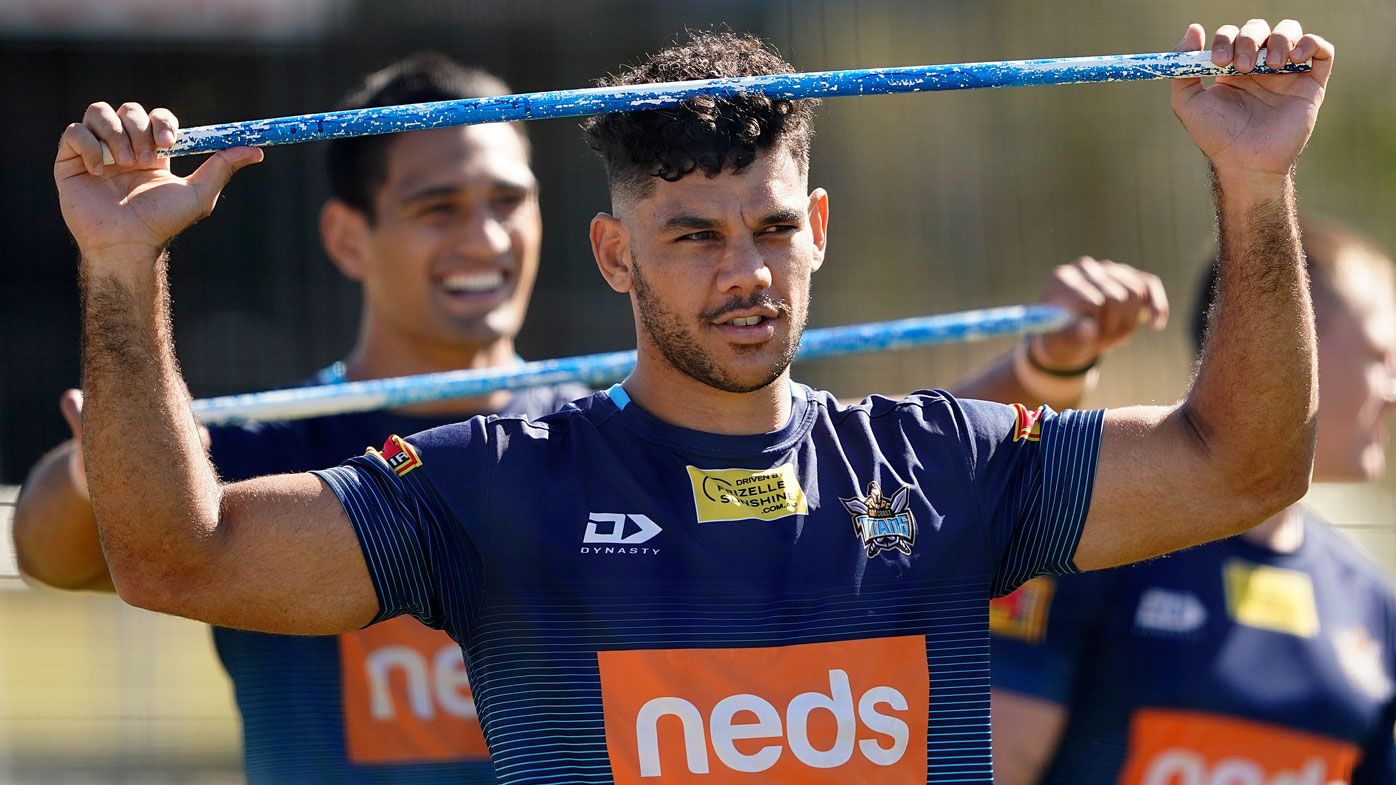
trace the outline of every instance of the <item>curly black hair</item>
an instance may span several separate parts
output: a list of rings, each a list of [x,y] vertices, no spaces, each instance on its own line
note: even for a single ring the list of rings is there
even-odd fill
[[[819,100],[785,100],[753,94],[741,94],[728,98],[699,97],[685,101],[678,108],[600,115],[589,118],[582,124],[589,146],[604,159],[611,188],[647,193],[654,177],[675,182],[698,169],[711,178],[728,168],[737,173],[752,163],[760,152],[783,147],[806,172],[813,133],[813,116]],[[602,87],[703,79],[792,73],[795,69],[764,41],[750,34],[689,31],[687,42],[677,43],[599,82]]]
[[[445,55],[434,51],[423,51],[408,57],[370,74],[341,101],[341,109],[356,109],[404,104],[506,95],[512,92],[505,82],[482,69],[462,66]],[[327,148],[326,167],[332,197],[352,206],[372,219],[374,194],[386,180],[387,150],[396,135],[378,135],[331,140]],[[510,123],[513,127],[527,143],[527,135],[522,123]]]

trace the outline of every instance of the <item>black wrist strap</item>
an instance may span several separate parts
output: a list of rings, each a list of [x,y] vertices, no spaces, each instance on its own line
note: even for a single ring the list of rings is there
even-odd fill
[[[1037,359],[1033,351],[1032,336],[1028,335],[1023,338],[1025,342],[1025,355],[1030,366],[1035,370],[1050,376],[1061,378],[1072,378],[1084,375],[1099,365],[1101,355],[1098,355],[1087,364],[1078,368],[1070,369],[1055,369],[1043,366]]]

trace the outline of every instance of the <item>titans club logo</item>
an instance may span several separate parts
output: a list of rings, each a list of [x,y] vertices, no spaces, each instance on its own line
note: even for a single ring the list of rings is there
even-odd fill
[[[909,508],[909,486],[904,486],[895,492],[891,498],[884,496],[878,483],[874,481],[869,483],[866,497],[839,498],[841,502],[852,516],[856,533],[865,547],[867,558],[871,559],[882,552],[896,551],[909,556],[915,541],[917,528],[914,516]]]

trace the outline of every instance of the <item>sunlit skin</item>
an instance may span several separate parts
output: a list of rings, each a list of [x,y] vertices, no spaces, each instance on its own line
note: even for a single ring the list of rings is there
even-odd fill
[[[521,326],[538,269],[541,229],[536,180],[530,168],[527,145],[514,129],[503,124],[418,132],[395,138],[388,149],[385,183],[376,190],[372,216],[332,199],[321,214],[327,251],[345,275],[365,286],[364,310],[358,344],[346,362],[351,378],[371,378],[437,370],[509,364],[514,354],[513,341]]]
[[[1315,295],[1320,399],[1313,477],[1314,482],[1367,482],[1380,478],[1386,469],[1387,419],[1396,409],[1396,288],[1391,260],[1370,257],[1364,248],[1349,245],[1337,260],[1333,291],[1323,291]],[[1242,537],[1280,552],[1293,552],[1303,544],[1303,515],[1296,504],[1243,533]]]
[[[647,194],[614,193],[614,215],[600,214],[592,221],[591,242],[601,272],[614,291],[630,294],[636,323],[638,363],[624,387],[637,403],[665,422],[715,433],[742,434],[767,432],[782,426],[789,416],[788,366],[808,313],[811,277],[824,261],[829,201],[824,189],[808,190],[806,174],[788,152],[778,149],[762,152],[751,166],[736,174],[729,170],[710,178],[698,172],[671,183],[656,178]],[[758,316],[754,326],[733,323]]]
[[[1344,252],[1358,258],[1338,259],[1337,302],[1315,302],[1318,319],[1320,406],[1318,416],[1319,427],[1313,479],[1323,482],[1373,481],[1386,471],[1387,418],[1396,410],[1396,291],[1391,260],[1367,258],[1368,251],[1352,247]]]

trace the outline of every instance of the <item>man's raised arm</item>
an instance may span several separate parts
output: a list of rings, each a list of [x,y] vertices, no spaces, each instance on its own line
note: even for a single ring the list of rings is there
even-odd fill
[[[328,634],[363,626],[375,616],[378,601],[354,530],[333,493],[313,475],[282,475],[222,487],[205,451],[172,347],[165,245],[181,230],[211,212],[223,186],[237,169],[260,160],[261,151],[243,147],[214,154],[187,178],[175,176],[154,151],[174,144],[178,121],[167,111],[126,104],[117,109],[100,102],[64,132],[53,168],[64,218],[78,245],[83,299],[84,455],[92,505],[114,586],[125,600],[135,605],[221,624],[276,632]],[[109,147],[116,164],[102,165],[102,143]]]
[[[1243,531],[1301,497],[1307,489],[1313,452],[1317,398],[1314,326],[1295,214],[1293,167],[1312,130],[1333,64],[1333,46],[1288,19],[1272,28],[1263,20],[1251,20],[1242,28],[1222,26],[1211,41],[1213,61],[1247,72],[1255,66],[1258,48],[1267,47],[1269,66],[1312,61],[1312,72],[1294,75],[1225,77],[1204,88],[1199,79],[1175,81],[1172,107],[1212,166],[1221,248],[1219,286],[1200,370],[1186,399],[1176,407],[1137,407],[1110,411],[1106,417],[1093,498],[1074,562],[1080,569],[1095,569],[1138,560]],[[1205,39],[1202,27],[1192,25],[1179,49],[1200,50]]]

